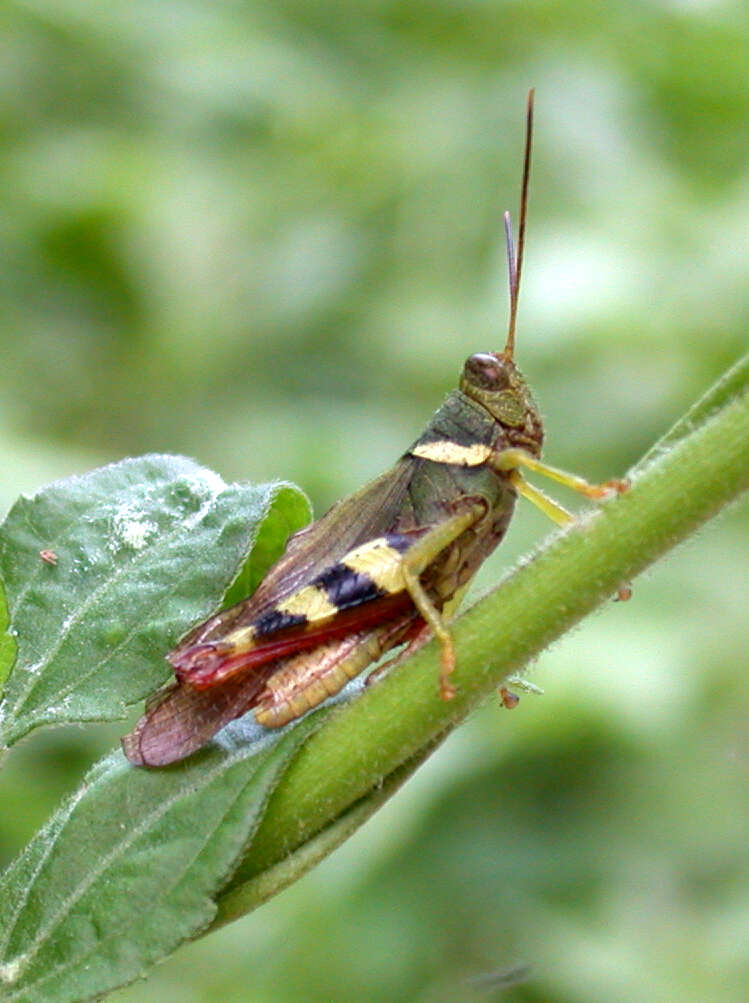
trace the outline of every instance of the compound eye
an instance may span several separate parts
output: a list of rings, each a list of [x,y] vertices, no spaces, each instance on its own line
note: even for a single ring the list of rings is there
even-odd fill
[[[506,366],[501,359],[491,353],[476,353],[468,358],[465,364],[464,375],[467,381],[482,389],[497,391],[510,387],[510,381]]]

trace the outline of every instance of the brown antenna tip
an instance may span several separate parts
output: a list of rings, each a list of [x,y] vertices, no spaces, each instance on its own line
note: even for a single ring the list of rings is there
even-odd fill
[[[503,355],[512,360],[514,354],[516,321],[525,236],[532,143],[534,99],[535,90],[531,88],[528,93],[527,104],[525,147],[521,191],[517,252],[516,260],[513,249],[509,213],[505,213],[505,227],[507,239],[508,259],[510,274],[510,315],[507,339]]]

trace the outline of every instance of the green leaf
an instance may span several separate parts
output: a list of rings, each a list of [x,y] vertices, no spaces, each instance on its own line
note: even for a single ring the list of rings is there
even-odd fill
[[[134,980],[188,937],[207,927],[217,911],[213,897],[226,881],[258,826],[268,799],[295,752],[327,715],[322,711],[287,731],[269,736],[254,726],[255,741],[248,740],[248,726],[237,721],[209,748],[176,767],[152,771],[132,768],[117,751],[92,768],[78,792],[66,802],[0,880],[0,997],[7,1003],[58,1003],[85,1000]]]
[[[154,455],[123,461],[52,485],[15,503],[0,530],[0,576],[5,585],[18,654],[0,709],[0,746],[12,744],[35,726],[52,723],[121,718],[127,707],[155,689],[169,675],[164,655],[186,629],[218,607],[241,562],[244,581],[258,576],[260,560],[252,552],[259,533],[264,559],[277,555],[289,530],[297,528],[309,518],[306,500],[291,485],[225,485],[218,475],[183,457]],[[54,550],[58,563],[49,565],[39,557],[42,549]]]

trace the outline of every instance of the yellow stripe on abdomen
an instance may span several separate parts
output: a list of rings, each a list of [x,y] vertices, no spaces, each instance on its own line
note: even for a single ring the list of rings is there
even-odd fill
[[[277,604],[276,609],[280,612],[293,615],[304,615],[309,622],[315,622],[333,617],[338,612],[338,608],[328,597],[325,590],[315,585],[308,585]]]
[[[388,544],[386,538],[378,538],[348,552],[339,563],[356,574],[366,575],[381,592],[390,595],[403,591],[406,587],[403,572],[403,559],[400,552]]]

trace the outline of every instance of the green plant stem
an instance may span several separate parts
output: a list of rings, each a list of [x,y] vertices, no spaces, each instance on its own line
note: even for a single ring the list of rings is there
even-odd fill
[[[431,744],[388,776],[369,796],[358,801],[334,821],[281,861],[234,888],[225,892],[219,904],[219,913],[212,925],[212,929],[225,924],[255,908],[297,880],[345,841],[385,803],[403,784],[431,753],[439,742]]]
[[[503,681],[630,580],[749,487],[749,412],[745,382],[733,384],[731,392],[686,431],[638,472],[631,490],[583,518],[567,531],[555,535],[531,560],[518,567],[501,585],[456,621],[453,628],[458,660],[456,699],[446,704],[437,697],[438,647],[430,644],[359,699],[349,703],[307,742],[273,795],[258,833],[226,893],[232,893],[232,912],[239,911],[242,883],[277,863],[321,830],[461,719]],[[627,616],[627,605],[621,604],[621,616]]]

